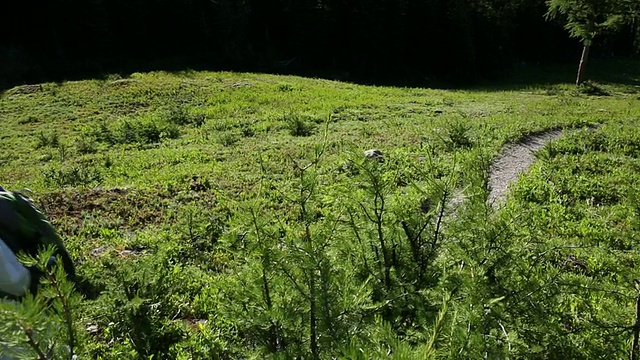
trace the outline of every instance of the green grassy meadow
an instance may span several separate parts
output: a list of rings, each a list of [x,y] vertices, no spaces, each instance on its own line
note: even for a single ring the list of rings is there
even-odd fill
[[[373,86],[291,76],[221,72],[135,73],[127,77],[20,86],[0,94],[0,184],[11,190],[27,188],[65,239],[83,282],[76,286],[84,298],[74,313],[79,357],[101,359],[318,358],[372,359],[463,358],[626,358],[631,350],[636,321],[640,251],[640,111],[638,78],[619,70],[638,63],[628,62],[602,68],[616,76],[577,88],[567,81],[451,90]],[[505,145],[546,130],[571,128],[577,130],[543,148],[531,170],[513,185],[506,204],[497,211],[487,204],[487,178],[491,162]],[[362,151],[375,148],[384,152],[384,162],[365,159]],[[448,204],[458,191],[467,199],[454,209]]]

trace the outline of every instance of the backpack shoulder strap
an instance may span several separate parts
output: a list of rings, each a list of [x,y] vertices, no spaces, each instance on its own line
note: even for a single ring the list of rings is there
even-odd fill
[[[22,216],[17,208],[17,199],[16,194],[5,190],[0,192],[0,235],[10,249],[16,253],[21,251],[25,251],[33,255],[38,246],[38,234],[37,229],[30,224],[29,221]]]

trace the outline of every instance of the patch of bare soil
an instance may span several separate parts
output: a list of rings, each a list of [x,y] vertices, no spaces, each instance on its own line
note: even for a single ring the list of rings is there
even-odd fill
[[[210,191],[208,182],[202,182],[199,176],[194,176],[189,182],[189,190],[171,191],[159,189],[116,188],[68,189],[40,194],[34,198],[37,205],[47,216],[61,233],[72,234],[76,233],[86,219],[95,219],[100,221],[102,225],[109,228],[130,229],[138,229],[174,221],[174,215],[169,209],[188,204],[202,204],[212,208],[216,196]]]
[[[489,182],[490,192],[488,201],[495,209],[503,203],[506,197],[509,185],[517,180],[518,176],[528,170],[535,161],[535,152],[541,149],[548,143],[561,137],[564,133],[560,130],[552,130],[542,133],[529,136],[517,143],[507,146],[492,164],[489,177]]]
[[[135,228],[159,223],[163,218],[164,199],[160,194],[149,191],[144,191],[136,189],[120,188],[107,189],[101,188],[81,191],[75,190],[66,190],[39,195],[36,202],[54,223],[80,223],[86,215],[91,215],[106,219],[117,219],[119,223],[125,226]]]

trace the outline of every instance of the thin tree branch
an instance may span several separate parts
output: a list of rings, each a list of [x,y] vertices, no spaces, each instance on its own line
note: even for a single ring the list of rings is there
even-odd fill
[[[22,328],[24,332],[27,337],[27,342],[32,349],[36,352],[38,356],[37,359],[40,360],[46,360],[48,359],[45,353],[40,349],[40,345],[35,339],[33,335],[33,332],[31,328],[24,326],[24,324],[20,323],[20,327]]]
[[[634,336],[633,337],[633,342],[630,357],[631,360],[638,360],[638,350],[640,338],[640,289],[638,295],[636,301],[635,322],[633,332]]]

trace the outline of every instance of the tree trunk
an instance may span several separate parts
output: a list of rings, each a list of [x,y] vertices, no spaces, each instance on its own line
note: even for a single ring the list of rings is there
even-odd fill
[[[587,64],[591,42],[587,40],[584,43],[582,54],[579,65],[577,77],[576,81],[576,85],[578,86],[584,82],[584,76]]]
[[[638,353],[640,334],[640,291],[639,291],[636,303],[636,316],[635,323],[633,327],[633,338],[632,347],[630,355],[630,360],[638,360]]]

